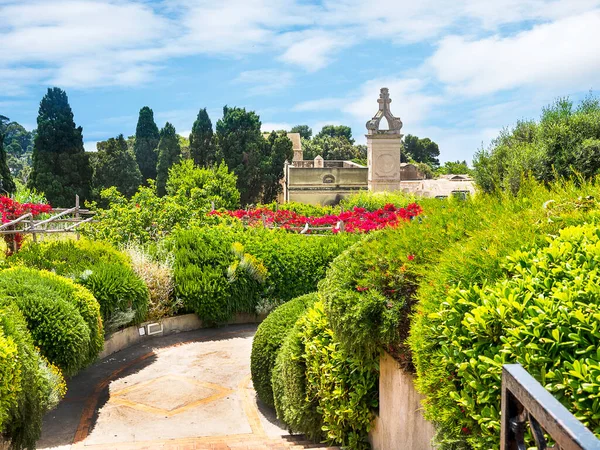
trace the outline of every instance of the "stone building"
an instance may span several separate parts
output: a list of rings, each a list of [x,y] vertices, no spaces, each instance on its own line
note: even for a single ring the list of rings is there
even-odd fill
[[[313,160],[303,160],[300,136],[292,138],[293,133],[288,134],[294,145],[294,157],[291,163],[286,161],[284,169],[282,202],[298,202],[327,205],[336,203],[343,198],[362,190],[369,190],[374,192],[393,191],[401,191],[427,197],[445,197],[456,194],[464,195],[475,192],[471,179],[463,175],[452,178],[443,178],[436,180],[426,180],[415,165],[401,162],[402,134],[401,135],[402,121],[391,113],[389,91],[382,87],[378,101],[379,109],[373,118],[367,122],[367,167],[348,161],[337,161],[325,160],[319,155]],[[380,129],[382,120],[387,121],[388,129]]]

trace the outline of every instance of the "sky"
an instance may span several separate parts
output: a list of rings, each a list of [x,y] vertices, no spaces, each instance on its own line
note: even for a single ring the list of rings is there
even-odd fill
[[[244,107],[260,114],[264,132],[306,123],[317,133],[324,124],[351,125],[357,143],[365,143],[365,123],[376,113],[379,88],[389,87],[393,113],[404,121],[402,132],[432,139],[440,145],[440,161],[470,160],[477,150],[488,145],[500,131],[522,119],[538,118],[543,107],[566,95],[577,102],[591,91],[600,90],[600,0],[260,0],[0,0],[0,113],[30,129],[35,128],[38,106],[48,87],[57,86],[67,91],[77,125],[82,125],[86,149],[93,150],[96,142],[121,134],[134,135],[139,108],[150,105],[160,128],[169,120],[181,135],[188,135],[199,109],[206,107],[215,126],[224,105]]]

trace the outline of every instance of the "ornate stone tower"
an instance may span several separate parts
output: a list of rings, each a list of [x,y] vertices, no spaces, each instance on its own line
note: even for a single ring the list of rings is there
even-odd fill
[[[402,125],[400,118],[394,117],[390,110],[391,101],[388,88],[381,88],[379,100],[379,109],[377,113],[366,125],[368,131],[367,138],[368,178],[368,188],[372,191],[392,191],[400,189],[400,159],[402,134],[400,132]],[[388,130],[379,130],[380,122],[383,117],[388,121]]]

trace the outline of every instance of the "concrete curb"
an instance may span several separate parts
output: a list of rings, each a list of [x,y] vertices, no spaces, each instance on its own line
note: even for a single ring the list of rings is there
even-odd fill
[[[196,314],[187,314],[184,315],[166,318],[158,322],[145,322],[139,325],[129,327],[111,334],[104,342],[104,349],[99,355],[97,359],[101,360],[115,353],[156,336],[166,336],[172,334],[205,328],[209,328],[212,326],[203,323]],[[226,323],[226,325],[247,324],[254,324],[262,322],[267,315],[258,315],[246,313],[238,313],[234,318]]]

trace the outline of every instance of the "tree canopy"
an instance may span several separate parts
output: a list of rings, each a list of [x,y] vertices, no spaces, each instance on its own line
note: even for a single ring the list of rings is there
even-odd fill
[[[278,194],[282,192],[282,186],[280,182],[283,177],[283,173],[284,165],[286,160],[291,161],[293,157],[293,145],[286,132],[284,131],[279,133],[273,132],[268,136],[264,145],[265,149],[262,165],[263,181],[263,192],[262,203],[271,203],[277,199]]]
[[[7,164],[7,156],[4,147],[4,141],[6,125],[9,120],[7,117],[0,115],[0,194],[4,195],[13,193],[16,189],[16,187]]]
[[[146,106],[140,109],[136,130],[134,145],[134,154],[142,176],[143,181],[145,184],[147,179],[156,179],[157,175],[158,147],[160,137],[158,128],[154,120],[153,110]]]
[[[217,161],[216,148],[213,133],[212,123],[205,107],[199,111],[197,118],[194,123],[189,137],[190,151],[190,156],[196,165],[204,167],[207,167],[213,164]]]
[[[313,132],[311,128],[307,125],[297,125],[293,127],[292,128],[290,132],[293,133],[299,133],[302,139],[311,139]]]
[[[366,146],[355,146],[344,136],[332,136],[319,134],[311,140],[302,139],[302,144],[304,159],[310,160],[319,155],[326,160],[346,160],[361,159],[366,157]]]
[[[93,184],[95,190],[99,192],[103,189],[114,186],[123,194],[127,197],[131,197],[135,193],[142,182],[141,174],[134,156],[122,134],[115,138],[111,138],[106,141],[97,143],[98,151],[95,162]]]
[[[92,175],[92,171],[89,161],[89,157],[84,150],[82,134],[82,128],[75,125],[72,111],[65,91],[58,88],[49,88],[46,94],[41,101],[37,121],[37,134],[35,138],[33,154],[33,168],[28,183],[29,187],[45,193],[46,197],[51,205],[55,207],[64,207],[73,206],[75,199],[75,195],[79,195],[81,201],[89,199]]]
[[[341,125],[325,125],[321,130],[314,138],[319,138],[327,136],[332,137],[345,137],[351,145],[355,142],[352,136],[352,131],[349,126]]]
[[[167,121],[164,128],[160,132],[160,140],[158,146],[158,160],[156,182],[157,192],[159,196],[164,196],[166,193],[166,185],[170,168],[181,160],[181,150],[179,141],[179,137],[176,132],[175,127]]]
[[[420,138],[409,134],[404,137],[404,150],[403,161],[411,161],[428,164],[432,169],[436,169],[440,166],[439,159],[440,151],[438,145],[429,138]]]
[[[523,177],[530,176],[541,181],[550,182],[560,178],[581,177],[591,179],[600,173],[600,100],[590,93],[576,108],[568,98],[560,98],[543,110],[539,121],[521,121],[512,129],[504,129],[488,148],[479,150],[473,160],[475,182],[484,192],[492,192],[498,190],[509,190],[515,193],[519,190]]]

